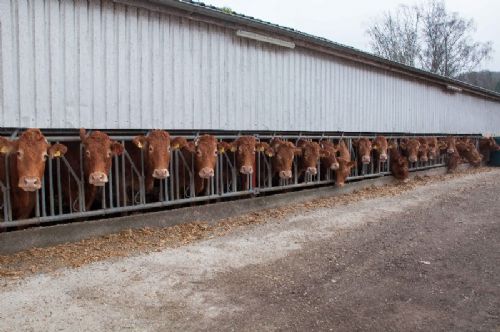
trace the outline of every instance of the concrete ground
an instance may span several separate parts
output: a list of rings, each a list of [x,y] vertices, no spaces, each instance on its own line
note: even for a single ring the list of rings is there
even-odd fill
[[[228,234],[196,241],[183,246],[125,258],[114,258],[76,268],[63,268],[54,273],[41,273],[16,279],[0,278],[0,331],[83,331],[126,330],[139,331],[218,330],[252,331],[263,330],[400,331],[413,330],[500,331],[500,169],[430,183],[399,194],[360,200],[350,204],[327,206],[297,212],[282,218],[269,217],[269,222],[242,227]]]

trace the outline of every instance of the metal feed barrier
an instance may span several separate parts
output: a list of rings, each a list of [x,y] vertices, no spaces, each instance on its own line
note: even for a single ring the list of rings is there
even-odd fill
[[[36,192],[36,205],[34,209],[34,217],[22,220],[13,220],[9,193],[12,188],[9,178],[8,158],[5,158],[6,182],[0,182],[3,199],[1,207],[3,220],[0,224],[0,229],[13,228],[23,226],[38,225],[68,220],[81,220],[86,218],[181,205],[190,203],[253,195],[290,189],[335,184],[334,170],[321,170],[321,160],[317,164],[318,174],[298,177],[298,159],[294,159],[291,179],[277,182],[272,178],[271,159],[262,152],[256,152],[256,166],[253,174],[244,176],[238,172],[235,153],[218,154],[215,175],[210,179],[203,193],[199,195],[195,193],[194,176],[193,162],[189,163],[179,150],[171,151],[170,176],[163,180],[155,180],[154,192],[147,194],[145,189],[144,164],[144,157],[141,151],[141,163],[136,166],[126,148],[122,155],[114,157],[107,184],[97,190],[95,202],[90,210],[85,209],[85,181],[83,173],[82,158],[83,150],[80,144],[80,172],[76,172],[64,156],[54,159],[48,159],[41,189]],[[337,141],[342,138],[348,143],[354,161],[357,157],[351,141],[361,136],[298,135],[255,135],[257,139],[267,141],[276,137],[296,143],[300,139]],[[372,161],[359,172],[355,166],[346,181],[384,176],[389,174],[389,162],[374,164],[373,154]],[[424,163],[418,162],[410,165],[411,171],[445,166],[445,155],[438,159]],[[79,136],[46,136],[51,143],[80,142]],[[130,135],[110,136],[113,140],[120,141],[127,149],[134,136]],[[62,186],[76,186],[76,196],[64,199]],[[239,137],[238,135],[216,135],[218,140],[231,141]],[[189,139],[194,139],[197,135],[181,135]],[[188,176],[183,178],[178,175],[184,171]],[[399,140],[402,136],[388,136]],[[374,138],[374,135],[363,135],[363,137]]]

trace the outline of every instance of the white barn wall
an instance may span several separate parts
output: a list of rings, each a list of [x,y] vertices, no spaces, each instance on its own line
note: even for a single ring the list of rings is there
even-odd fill
[[[66,0],[0,0],[0,106],[2,127],[145,129],[150,128],[224,130],[329,131],[407,132],[434,133],[463,133],[500,132],[500,102],[460,93],[450,94],[439,87],[302,48],[285,49],[238,38],[232,30],[104,0]]]

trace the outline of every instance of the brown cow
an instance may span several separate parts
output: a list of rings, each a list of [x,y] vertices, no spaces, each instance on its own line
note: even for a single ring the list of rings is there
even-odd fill
[[[346,178],[351,174],[351,168],[355,166],[355,162],[351,160],[351,155],[349,149],[342,138],[338,145],[339,156],[337,159],[339,163],[339,168],[336,172],[336,183],[335,181],[336,186],[343,187],[345,183]]]
[[[367,138],[362,138],[354,139],[352,142],[353,147],[356,149],[357,157],[359,166],[360,165],[368,165],[371,161],[372,142]]]
[[[479,167],[483,158],[483,157],[478,151],[476,148],[475,144],[471,142],[470,142],[469,138],[464,140],[460,140],[456,142],[456,147],[461,157],[465,159],[471,165],[475,167]]]
[[[103,187],[108,181],[108,175],[110,171],[112,163],[112,157],[123,154],[124,149],[123,145],[116,141],[111,140],[107,134],[97,130],[87,134],[85,129],[80,128],[80,138],[83,149],[82,157],[83,171],[83,177],[85,196],[85,209],[89,211],[96,198],[99,187]],[[73,178],[69,175],[66,167],[61,167],[63,195],[67,204],[69,204],[71,211],[75,208],[74,204],[78,198],[78,187]],[[66,157],[75,174],[80,175],[82,171],[80,165],[80,142],[68,142],[68,152]]]
[[[440,154],[440,150],[437,138],[435,137],[429,137],[425,140],[427,141],[428,150],[428,154],[429,160],[435,160],[439,158]]]
[[[462,161],[462,159],[460,156],[460,155],[456,149],[453,153],[449,154],[446,162],[448,172],[450,173],[454,173],[456,170],[458,166]]]
[[[210,135],[203,135],[198,137],[193,141],[188,141],[182,137],[177,137],[173,139],[171,145],[173,149],[180,149],[187,164],[186,166],[194,171],[194,178],[195,194],[200,194],[206,187],[206,181],[214,177],[217,158],[218,145],[216,137]],[[177,179],[181,185],[190,177],[185,168],[181,165],[179,169],[179,179]],[[180,187],[181,191],[185,189]],[[194,159],[194,165],[192,162]]]
[[[390,170],[392,174],[396,179],[406,181],[409,175],[408,160],[399,152],[398,147],[396,140],[392,140],[389,142],[390,164]]]
[[[419,140],[420,146],[418,150],[418,158],[420,162],[428,162],[429,158],[429,147],[428,143],[427,138],[421,137],[417,139]]]
[[[332,142],[327,140],[323,140],[319,143],[324,152],[323,156],[321,156],[321,161],[322,161],[321,165],[325,167],[325,171],[327,169],[334,170],[338,170],[339,168],[339,164],[337,158],[338,147]]]
[[[438,141],[439,147],[441,151],[444,151],[449,154],[453,154],[456,150],[456,137],[452,136],[446,136],[448,137],[442,138]]]
[[[280,179],[290,179],[292,176],[292,166],[295,155],[300,156],[302,153],[302,149],[298,148],[291,142],[285,141],[278,138],[273,138],[269,144],[270,148],[270,151],[265,153],[271,156],[272,168],[273,175],[279,174],[278,175]]]
[[[372,143],[372,147],[375,153],[374,154],[375,163],[377,164],[380,162],[385,162],[387,161],[388,145],[387,139],[383,136],[376,136]]]
[[[5,155],[10,154],[9,163],[10,199],[13,219],[24,219],[29,218],[36,204],[36,191],[41,189],[47,157],[56,158],[65,154],[67,150],[67,146],[60,144],[55,144],[51,146],[39,129],[26,129],[17,140],[11,141],[4,138],[0,138],[0,181],[6,183]],[[0,196],[4,195],[0,191]]]
[[[317,174],[317,165],[321,157],[326,157],[328,152],[326,150],[322,149],[319,143],[302,139],[300,139],[297,144],[298,148],[302,149],[300,160],[299,158],[298,177],[305,173],[313,176]]]
[[[164,179],[170,176],[169,172],[170,156],[170,136],[168,132],[161,130],[153,130],[146,136],[141,135],[134,137],[132,143],[136,148],[128,150],[131,157],[137,168],[140,169],[141,155],[141,150],[144,150],[144,165],[145,189],[147,193],[151,192],[153,189],[155,179]]]
[[[484,156],[484,160],[487,164],[490,160],[490,157],[492,152],[496,151],[500,151],[500,145],[498,145],[493,137],[489,137],[485,138],[481,138],[479,141],[479,149],[480,153]]]
[[[416,139],[412,138],[410,139],[406,138],[402,138],[400,143],[400,147],[403,152],[403,155],[407,157],[409,162],[413,163],[418,161],[418,156],[420,148],[420,142]]]

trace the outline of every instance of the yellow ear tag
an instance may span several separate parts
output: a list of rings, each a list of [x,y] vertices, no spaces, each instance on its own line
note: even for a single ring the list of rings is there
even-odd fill
[[[238,149],[235,147],[231,147],[230,150],[232,152],[234,152]]]
[[[7,154],[9,150],[6,146],[4,146],[0,149],[0,153],[5,154]]]
[[[175,144],[177,145],[173,145],[172,148],[174,150],[180,149],[179,148],[179,144]]]
[[[61,152],[60,151],[56,151],[53,155],[55,157],[60,157],[61,156]]]
[[[224,148],[220,148],[219,151],[219,153],[223,153],[221,154],[225,153],[225,149]]]
[[[143,146],[141,142],[138,142],[137,147],[141,149],[142,149]]]
[[[273,155],[273,153],[267,153],[265,154],[269,157],[272,157]]]

